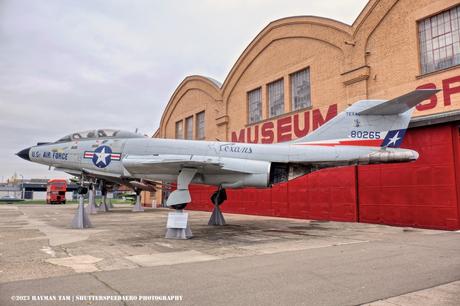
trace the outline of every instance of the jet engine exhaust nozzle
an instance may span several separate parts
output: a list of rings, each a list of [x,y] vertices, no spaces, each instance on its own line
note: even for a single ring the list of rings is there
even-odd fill
[[[376,152],[363,156],[359,157],[359,163],[362,164],[389,163],[406,162],[413,161],[417,160],[419,156],[418,152],[412,150],[404,149],[406,150],[390,151],[384,151]]]

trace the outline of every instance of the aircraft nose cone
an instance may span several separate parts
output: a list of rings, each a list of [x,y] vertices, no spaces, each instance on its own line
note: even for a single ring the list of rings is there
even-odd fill
[[[20,151],[17,153],[15,154],[18,156],[23,159],[28,160],[30,161],[30,157],[29,155],[31,147],[24,149]]]

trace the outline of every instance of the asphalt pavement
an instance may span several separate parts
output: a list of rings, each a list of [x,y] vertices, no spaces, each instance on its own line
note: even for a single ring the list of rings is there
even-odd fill
[[[184,241],[163,239],[168,209],[151,209],[141,213],[131,213],[128,206],[118,206],[110,212],[90,216],[95,228],[82,230],[69,229],[70,221],[76,205],[55,206],[18,204],[0,206],[0,305],[139,305],[160,304],[204,305],[356,305],[369,303],[375,305],[460,305],[460,233],[353,223],[325,222],[225,214],[228,226],[210,227],[206,225],[210,212],[189,212],[194,238]]]

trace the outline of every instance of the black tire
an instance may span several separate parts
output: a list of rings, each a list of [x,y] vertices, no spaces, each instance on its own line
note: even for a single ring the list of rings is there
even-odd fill
[[[89,190],[85,187],[79,187],[77,191],[77,193],[81,195],[82,194],[86,194],[88,191]]]
[[[227,196],[226,191],[225,189],[221,189],[214,192],[211,197],[211,201],[215,206],[215,204],[220,205],[226,200],[227,200]]]
[[[180,204],[169,206],[173,209],[178,210],[182,210],[186,208],[187,204],[188,203],[182,203],[184,204]]]

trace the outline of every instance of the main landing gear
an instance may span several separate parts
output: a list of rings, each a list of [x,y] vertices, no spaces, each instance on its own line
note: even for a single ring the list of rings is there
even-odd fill
[[[180,172],[177,181],[177,189],[171,193],[167,200],[166,205],[176,210],[168,214],[167,227],[165,238],[170,239],[188,239],[194,236],[193,235],[188,220],[188,213],[182,211],[191,200],[190,192],[188,188],[190,183],[197,172],[197,169],[189,168],[183,168]]]
[[[198,169],[188,168],[183,168],[179,174],[177,181],[177,189],[171,193],[167,200],[166,205],[171,208],[175,209],[175,211],[168,214],[167,230],[166,233],[165,238],[174,239],[187,239],[192,237],[192,233],[188,221],[188,213],[183,211],[187,205],[191,200],[189,189],[189,185],[196,173]],[[220,208],[220,206],[227,198],[225,189],[221,186],[219,186],[218,190],[210,197],[214,207],[213,211],[209,220],[208,225],[218,226],[226,224],[224,217]]]
[[[221,211],[220,206],[227,198],[226,191],[222,186],[219,186],[218,190],[213,193],[211,197],[211,202],[213,203],[214,207],[212,214],[209,220],[208,225],[220,226],[226,224],[224,217]]]
[[[167,206],[176,210],[168,214],[167,228],[165,238],[172,239],[187,239],[192,237],[192,232],[188,220],[188,213],[183,211],[191,199],[188,187],[197,171],[196,169],[183,168],[178,177],[177,189],[171,193],[167,201]],[[214,206],[214,209],[207,225],[212,225],[217,226],[226,224],[224,217],[220,209],[220,205],[227,199],[226,190],[220,185],[218,189],[211,197],[211,200]]]
[[[188,203],[184,203],[182,204],[172,205],[171,208],[177,210],[181,210],[185,209]]]
[[[105,212],[109,211],[109,208],[107,204],[107,187],[104,181],[101,181],[100,188],[102,196],[101,203],[98,208],[98,211],[101,212]]]

